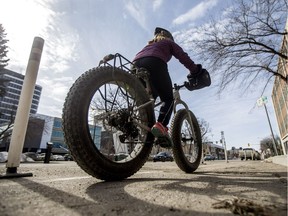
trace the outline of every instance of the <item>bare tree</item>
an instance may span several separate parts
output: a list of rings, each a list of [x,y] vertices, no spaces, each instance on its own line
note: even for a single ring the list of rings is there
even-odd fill
[[[276,155],[275,148],[274,149],[273,139],[271,137],[267,137],[263,139],[260,142],[260,146],[261,152],[267,152],[268,148],[269,150],[270,151],[272,155]],[[283,154],[283,152],[280,144],[281,142],[281,140],[277,135],[276,140],[277,140],[276,143],[276,148],[278,153]]]
[[[237,0],[233,6],[226,9],[221,18],[217,22],[215,16],[209,23],[194,30],[194,39],[189,38],[189,44],[191,44],[193,51],[197,53],[201,60],[209,70],[220,76],[219,81],[219,89],[218,93],[220,93],[229,85],[238,81],[240,82],[245,91],[253,86],[253,87],[262,79],[267,83],[272,76],[277,76],[287,82],[287,75],[281,74],[277,72],[278,58],[288,59],[286,52],[280,50],[281,42],[283,36],[288,34],[285,30],[285,24],[287,20],[287,11],[288,9],[287,0]],[[182,43],[188,43],[186,37]]]
[[[198,121],[201,133],[201,135],[203,142],[207,142],[208,140],[207,133],[211,132],[211,129],[209,123],[203,119],[197,119]]]
[[[13,105],[13,106],[9,113],[9,118],[7,122],[3,125],[2,126],[0,130],[0,142],[5,141],[11,136],[13,127],[14,126],[15,114],[14,110],[16,109],[16,105]],[[4,114],[0,113],[0,117]]]

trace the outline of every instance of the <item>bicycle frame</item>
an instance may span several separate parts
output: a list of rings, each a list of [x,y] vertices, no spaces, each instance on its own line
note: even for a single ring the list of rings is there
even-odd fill
[[[77,79],[70,89],[65,100],[62,117],[65,140],[75,160],[82,169],[90,175],[99,179],[107,181],[115,181],[122,180],[131,176],[137,172],[146,163],[153,148],[168,148],[173,152],[175,162],[181,170],[187,173],[192,173],[198,168],[201,159],[202,143],[201,135],[197,120],[193,113],[189,110],[187,105],[180,97],[179,91],[184,85],[173,84],[174,105],[169,108],[175,113],[172,120],[169,135],[162,137],[153,136],[150,129],[155,122],[156,118],[155,107],[161,106],[162,102],[155,101],[151,96],[151,89],[149,85],[149,72],[143,68],[137,68],[134,64],[118,53],[114,55],[108,55],[100,62],[99,67],[92,68],[87,71]],[[94,131],[91,130],[91,124],[94,120]],[[185,108],[178,109],[179,104]],[[95,131],[98,125],[99,130]],[[134,65],[134,70],[130,66]]]

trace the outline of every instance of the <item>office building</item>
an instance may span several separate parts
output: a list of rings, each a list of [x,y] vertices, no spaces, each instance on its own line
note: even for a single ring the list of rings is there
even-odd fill
[[[8,81],[4,83],[5,91],[4,97],[0,97],[0,114],[1,112],[0,121],[0,126],[11,123],[15,117],[19,101],[22,88],[25,76],[7,69],[1,69],[0,72],[0,79],[4,79]],[[39,85],[35,85],[35,87],[31,106],[30,113],[32,114],[36,114],[37,112],[38,107],[42,89],[43,88]]]

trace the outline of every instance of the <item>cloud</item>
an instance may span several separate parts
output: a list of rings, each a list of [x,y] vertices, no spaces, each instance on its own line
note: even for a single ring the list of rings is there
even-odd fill
[[[160,9],[164,2],[163,0],[155,0],[151,1],[141,0],[136,1],[132,0],[125,0],[125,4],[124,8],[135,21],[145,30],[150,31],[149,27],[149,23],[153,22],[154,25],[155,20],[151,19],[153,18],[155,17],[150,14],[156,14],[159,9]]]
[[[13,0],[9,1],[1,2],[1,6],[6,10],[2,10],[0,14],[0,18],[1,22],[6,30],[8,42],[7,44],[9,47],[8,57],[10,58],[9,64],[13,65],[17,68],[24,68],[27,63],[32,43],[35,36],[41,35],[44,31],[46,27],[49,23],[54,14],[54,12],[46,8],[46,4],[44,1],[41,5],[36,1],[27,0],[25,1],[20,1]],[[26,42],[30,41],[30,43]],[[17,7],[14,6],[17,5]],[[13,11],[13,13],[10,12]]]
[[[39,79],[38,82],[43,88],[43,92],[45,96],[46,97],[55,100],[53,101],[63,102],[68,91],[70,86],[72,86],[72,84],[74,81],[72,77],[60,77],[51,79],[51,77],[50,76],[46,76]]]
[[[40,1],[26,0],[21,1],[11,0],[0,3],[5,9],[0,14],[0,19],[6,31],[8,42],[7,44],[9,48],[8,55],[10,59],[9,64],[6,68],[20,72],[26,68],[27,63],[34,37],[39,36],[45,40],[40,67],[44,69],[49,69],[50,73],[62,72],[68,69],[69,61],[76,61],[78,57],[74,55],[78,38],[77,32],[72,31],[62,24],[63,22],[62,18],[64,14],[52,10],[51,7],[56,1],[52,0],[44,0]],[[17,14],[17,18],[15,18],[15,14]]]
[[[63,103],[69,88],[73,82],[72,77],[67,77],[70,75],[65,75],[73,65],[78,59],[77,51],[79,40],[78,32],[66,22],[67,18],[67,14],[61,11],[53,10],[53,6],[57,5],[57,0],[24,0],[20,1],[14,0],[2,1],[1,4],[5,9],[0,14],[0,20],[6,30],[9,49],[8,56],[10,60],[7,68],[16,72],[24,74],[26,69],[30,52],[34,37],[39,36],[45,40],[37,79],[36,83],[42,86],[41,100],[38,109],[41,113],[56,116],[60,116]],[[14,17],[17,13],[17,18]]]
[[[146,24],[146,16],[144,6],[145,6],[143,1],[135,1],[131,0],[133,1],[127,1],[125,5],[125,7],[128,12],[136,21],[143,29],[147,29]]]
[[[51,78],[51,76],[46,75],[45,77],[39,78],[37,84],[41,85],[42,86],[42,90],[40,102],[38,109],[38,113],[39,112],[43,114],[50,115],[58,117],[61,117],[62,109],[65,98],[70,87],[74,81],[75,80],[71,77],[67,76],[55,77]]]
[[[77,61],[79,57],[78,58],[77,46],[79,42],[79,36],[77,32],[73,32],[73,30],[69,30],[68,33],[66,33],[58,29],[53,31],[55,33],[49,32],[51,33],[46,35],[46,41],[47,41],[44,48],[45,53],[43,55],[43,59],[41,64],[44,69],[48,70],[52,73],[62,73],[66,71],[70,68],[71,62],[75,62]],[[52,35],[57,35],[57,37],[56,37]]]
[[[160,9],[161,4],[162,6],[163,0],[154,0],[153,3],[153,11],[156,11],[159,7]]]
[[[206,12],[210,9],[217,5],[218,0],[205,0],[207,1],[203,1],[187,12],[186,13],[179,16],[175,19],[174,19],[172,23],[176,25],[185,24],[183,23],[194,21],[204,16],[205,16]]]

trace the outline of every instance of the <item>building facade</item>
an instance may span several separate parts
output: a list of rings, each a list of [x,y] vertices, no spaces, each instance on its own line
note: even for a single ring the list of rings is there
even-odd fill
[[[280,132],[282,148],[287,155],[288,139],[288,88],[287,79],[286,82],[278,77],[276,77],[275,80],[272,92],[272,96],[273,104],[277,121],[279,130]],[[278,66],[278,70],[277,72],[287,78],[288,70],[288,60],[283,58],[279,57]],[[281,52],[288,56],[288,38],[287,34],[285,35],[284,35],[281,47]],[[288,19],[287,21],[285,31],[288,32]]]
[[[59,154],[66,154],[69,150],[67,144],[65,143],[64,136],[62,128],[62,119],[57,117],[53,117],[41,114],[30,114],[25,137],[23,149],[23,152],[45,152],[47,148],[47,142],[52,143],[52,153]],[[90,133],[96,147],[100,149],[101,136],[103,136],[101,133],[101,127],[97,126],[89,125]],[[0,145],[0,151],[9,151],[10,136],[6,139],[1,140]]]
[[[25,138],[24,147],[23,151],[45,151],[47,147],[47,143],[49,142],[53,144],[52,149],[52,153],[59,154],[63,154],[68,153],[68,147],[64,140],[64,136],[62,128],[62,119],[57,117],[53,117],[45,115],[39,114],[34,114],[36,115],[31,115],[29,120],[30,124],[28,124],[27,130]],[[101,127],[97,126],[89,125],[90,132],[91,136],[97,148],[100,146],[101,131]],[[33,139],[37,139],[38,145],[32,146],[33,141],[29,140],[29,136],[34,132]],[[44,122],[40,125],[31,124],[32,122],[37,120],[39,122],[43,121]],[[40,128],[38,134],[34,133],[36,127]]]
[[[215,157],[216,159],[223,160],[225,159],[225,152],[224,147],[213,143],[214,142],[204,142],[203,145],[203,156],[208,155],[216,156]]]
[[[19,101],[22,88],[25,76],[7,69],[1,69],[0,72],[0,79],[3,79],[8,81],[4,83],[5,91],[5,95],[2,97],[0,97],[0,114],[1,112],[0,121],[0,125],[4,125],[10,123],[15,117]],[[40,99],[42,88],[40,85],[35,85],[35,87],[31,106],[30,113],[33,114],[37,113],[37,111]]]

